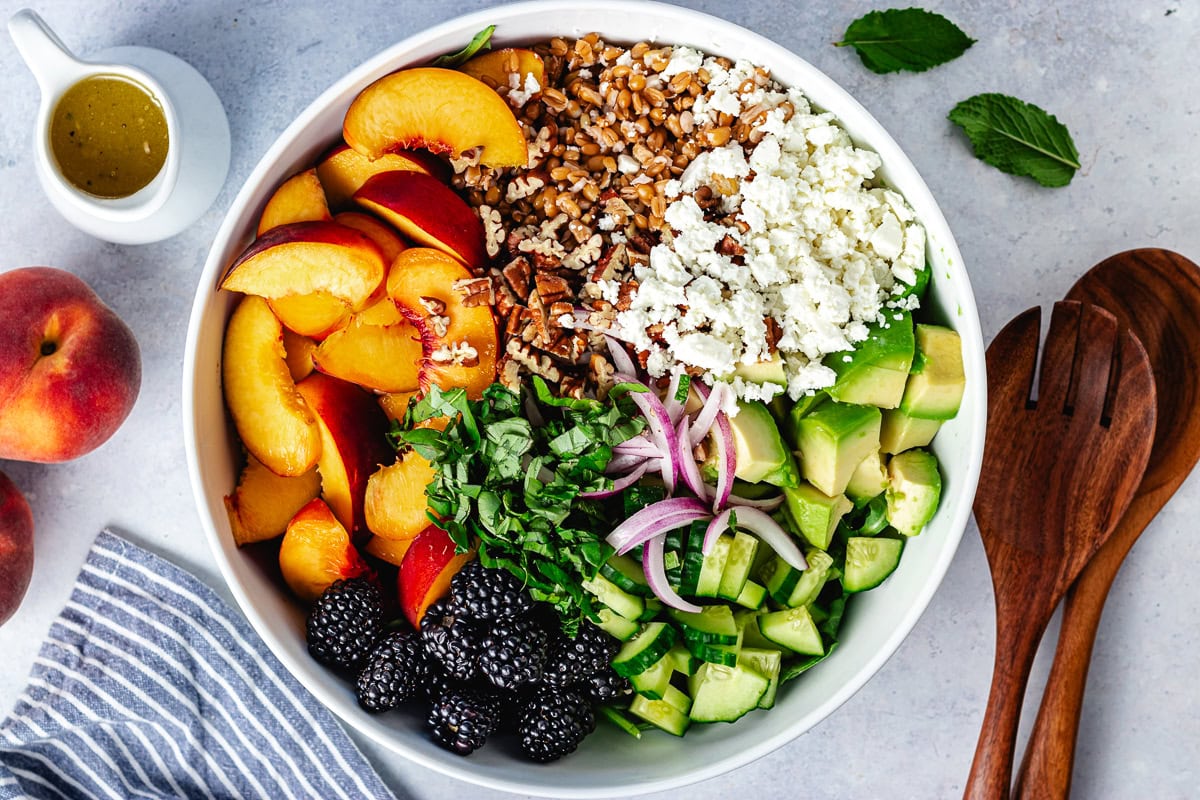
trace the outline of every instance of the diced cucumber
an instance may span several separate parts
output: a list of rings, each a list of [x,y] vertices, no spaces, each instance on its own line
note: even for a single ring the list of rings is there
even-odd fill
[[[759,544],[758,538],[742,531],[737,531],[732,540],[716,596],[729,600],[737,601],[741,594],[749,577],[750,572]]]
[[[768,679],[769,683],[768,688],[758,702],[758,708],[770,708],[774,705],[782,662],[782,652],[774,647],[768,648],[753,648],[744,646],[739,655],[739,664],[746,664]]]
[[[796,607],[760,615],[758,619],[759,627],[763,636],[775,644],[786,648],[794,652],[811,655],[824,655],[824,646],[820,634],[807,606]]]
[[[762,635],[758,622],[758,618],[762,612],[738,610],[735,614],[735,622],[742,633],[743,648],[760,649],[778,649],[778,645]]]
[[[627,555],[618,555],[614,554],[600,568],[600,574],[623,591],[637,596],[650,597],[653,593],[646,581],[643,568],[635,561]]]
[[[703,556],[700,572],[698,576],[695,591],[695,595],[699,597],[718,597],[722,576],[729,558],[734,537],[723,533],[715,542],[711,551],[707,556]]]
[[[641,739],[641,729],[620,710],[612,706],[602,704],[597,707],[598,716],[606,719],[618,728],[636,739]]]
[[[762,581],[769,595],[779,603],[785,604],[800,580],[803,571],[796,569],[778,556],[774,556],[766,562],[756,575]]]
[[[833,559],[825,551],[812,549],[806,553],[806,560],[808,564],[808,569],[804,570],[792,591],[782,603],[788,607],[806,606],[814,601],[828,579],[829,571],[833,564]]]
[[[684,640],[716,644],[733,644],[737,642],[737,627],[734,621],[732,611],[729,606],[722,604],[704,607],[700,613],[672,609],[670,614],[681,627]]]
[[[762,607],[765,602],[767,595],[766,588],[762,585],[753,581],[747,580],[744,584],[742,589],[735,601],[738,605],[752,609],[757,609]]]
[[[682,547],[682,558],[679,585],[680,593],[691,596],[696,595],[700,577],[704,564],[705,559],[702,551],[704,534],[708,524],[700,521],[689,526]]]
[[[669,651],[661,658],[647,669],[628,677],[630,682],[637,693],[652,699],[662,699],[670,683],[674,668],[675,661]]]
[[[749,664],[726,666],[710,663],[702,666],[688,681],[692,696],[691,719],[697,722],[732,722],[759,706],[759,702],[770,686],[770,681]]]
[[[729,666],[736,665],[740,653],[743,631],[739,630],[733,643],[727,644],[709,642],[699,638],[684,639],[684,644],[688,651],[704,662],[713,663]]]
[[[629,620],[606,607],[600,607],[597,611],[598,618],[596,625],[617,639],[623,641],[627,641],[636,635],[640,629],[639,623]]]
[[[891,538],[875,537],[849,537],[847,540],[845,565],[842,583],[847,592],[858,592],[872,589],[884,581],[896,568],[899,563],[904,544],[903,540]]]
[[[671,685],[663,699],[655,700],[639,695],[635,696],[628,707],[630,713],[675,736],[682,736],[692,721],[688,715],[692,701],[686,695]],[[681,710],[678,705],[686,705],[685,709]]]
[[[582,587],[590,592],[603,604],[627,619],[636,620],[641,616],[645,609],[645,604],[643,598],[624,591],[598,573],[594,578],[581,582]]]
[[[674,670],[687,675],[692,675],[703,661],[692,654],[681,643],[676,643],[668,653],[668,658],[672,660]]]
[[[645,609],[641,616],[635,621],[640,622],[645,622],[655,619],[661,611],[663,602],[656,597],[649,597],[645,599]]]
[[[666,622],[647,622],[639,633],[624,643],[612,661],[612,667],[619,675],[630,677],[651,667],[665,655],[675,643],[677,636],[676,630]]]

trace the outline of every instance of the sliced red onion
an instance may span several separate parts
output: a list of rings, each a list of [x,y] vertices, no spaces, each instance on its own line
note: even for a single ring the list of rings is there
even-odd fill
[[[630,375],[635,375],[637,371],[634,363],[621,343],[610,334],[606,333],[605,338],[610,352],[610,356],[616,372],[621,373],[626,373]]]
[[[614,453],[621,454],[639,455],[647,458],[656,457],[661,457],[662,453],[660,449],[652,442],[644,436],[639,435],[625,441],[617,445],[613,449]]]
[[[718,383],[710,390],[698,381],[694,381],[692,385],[696,388],[698,393],[704,401],[703,406],[697,414],[691,426],[693,446],[698,445],[710,432],[717,415],[721,410],[728,385],[724,383]]]
[[[664,406],[673,425],[678,423],[679,419],[683,414],[684,404],[676,399],[683,373],[681,372],[675,372],[671,378],[663,402]]]
[[[671,586],[667,578],[664,561],[664,543],[665,535],[660,534],[646,541],[643,553],[643,568],[647,583],[656,596],[665,604],[679,610],[694,613],[700,613],[702,608],[685,600],[677,594]]]
[[[677,431],[678,454],[682,477],[686,485],[700,500],[708,500],[708,491],[691,450],[689,431],[689,417],[685,415],[679,420]]]
[[[646,418],[653,443],[660,449],[662,456],[660,469],[668,495],[673,494],[679,468],[678,459],[678,448],[674,427],[662,402],[652,390],[641,392],[630,392],[627,396],[635,403]]]
[[[755,535],[774,550],[783,560],[796,569],[805,570],[808,565],[803,553],[796,543],[795,538],[764,512],[758,509],[743,506],[734,510],[738,527]]]
[[[695,520],[707,517],[709,512],[704,502],[694,498],[681,497],[663,500],[649,505],[635,513],[615,528],[605,539],[620,553],[626,552],[650,537]]]
[[[717,434],[716,439],[718,455],[718,474],[713,508],[715,512],[725,507],[728,503],[736,470],[736,456],[731,426],[724,412],[718,412],[716,419]]]
[[[606,474],[623,473],[647,463],[650,459],[644,456],[630,453],[618,453],[611,458],[605,470]],[[647,469],[658,469],[658,459],[653,459],[654,463],[651,465],[647,464]]]
[[[784,495],[779,495],[774,497],[759,499],[753,499],[741,497],[732,493],[728,499],[728,505],[731,506],[756,508],[765,511],[772,511],[780,507],[784,501]]]
[[[589,492],[582,492],[577,496],[585,498],[598,498],[609,497],[622,491],[633,484],[643,476],[647,470],[647,466],[644,461],[626,475],[613,481],[612,487],[608,489]]]
[[[706,530],[702,546],[702,554],[707,557],[711,552],[717,540],[729,527],[729,522],[733,509],[727,508],[718,514],[709,524]]]

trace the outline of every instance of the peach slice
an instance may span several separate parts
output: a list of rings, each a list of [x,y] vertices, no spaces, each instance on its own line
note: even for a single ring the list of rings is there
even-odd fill
[[[456,70],[430,67],[401,70],[382,77],[362,91],[351,104],[344,119],[343,133],[346,143],[371,159],[399,150],[423,147],[435,153],[455,155],[476,147],[482,148],[481,163],[496,167],[527,165],[528,155],[524,133],[506,102],[483,82]]]
[[[387,267],[378,245],[361,232],[331,221],[290,223],[271,229],[252,243],[231,266],[222,283],[222,288],[274,299],[288,295],[301,295],[324,292],[346,303],[354,310],[362,308],[382,281]]]
[[[344,143],[340,143],[327,152],[317,166],[316,171],[330,204],[335,208],[344,208],[351,205],[354,193],[373,175],[387,171],[413,171],[426,173],[444,180],[449,178],[448,165],[427,151],[415,150],[401,150],[384,154],[373,160]]]
[[[419,397],[419,391],[408,391],[404,392],[385,393],[378,396],[377,400],[381,408],[390,421],[395,422],[404,419],[410,400]]]
[[[267,300],[271,309],[287,329],[302,336],[308,337],[319,341],[344,325],[352,313],[352,308],[347,302],[325,292],[314,292],[309,294],[286,295]]]
[[[327,337],[315,351],[314,360],[317,369],[326,374],[355,383],[365,388],[386,392],[416,390],[419,385],[419,373],[425,356],[420,334],[414,326],[403,320],[391,325],[377,325],[366,323],[356,317],[350,324]],[[384,298],[387,304],[392,305],[391,301]]]
[[[407,246],[399,234],[389,225],[370,215],[355,211],[346,211],[338,214],[333,218],[335,222],[360,231],[373,240],[379,247],[382,253],[386,264],[390,264]]]
[[[315,468],[299,476],[291,477],[279,476],[264,466],[253,455],[249,455],[234,493],[224,498],[234,538],[238,546],[271,539],[284,534],[289,522],[301,508],[318,496],[320,489],[320,478]]]
[[[370,393],[351,383],[315,372],[296,386],[316,416],[322,445],[318,467],[322,483],[322,496],[345,527],[356,535],[364,529],[363,504],[368,478],[381,464],[393,461],[392,451],[385,438],[388,427],[387,419]]]
[[[321,434],[316,418],[294,383],[285,359],[281,325],[263,299],[251,295],[245,297],[234,311],[226,329],[223,353],[223,383],[226,402],[241,440],[251,454],[277,475],[302,476],[316,464],[322,448]]]
[[[279,551],[279,564],[285,582],[298,597],[307,602],[314,602],[335,580],[355,578],[372,573],[370,568],[353,544],[350,535],[325,502],[318,498],[305,505],[289,522]]]
[[[257,231],[259,236],[280,225],[305,221],[329,221],[331,217],[324,191],[315,169],[309,169],[293,176],[280,185],[264,207]]]
[[[355,194],[356,202],[389,222],[414,242],[441,250],[470,266],[483,267],[488,261],[482,223],[471,207],[449,187],[430,176],[414,172],[385,172],[370,178]]]
[[[457,553],[454,543],[446,532],[431,524],[415,537],[406,553],[400,567],[397,580],[399,602],[402,611],[414,627],[419,629],[422,618],[429,605],[448,594],[452,577],[468,562],[474,558],[474,552]]]
[[[282,341],[285,352],[285,361],[294,382],[299,382],[309,375],[314,369],[313,354],[318,344],[312,339],[297,333],[285,327],[282,332]]]
[[[391,465],[382,467],[368,479],[365,500],[365,518],[368,529],[377,536],[387,539],[412,539],[430,524],[427,509],[426,489],[437,474],[432,464],[413,450]]]
[[[462,72],[482,81],[492,87],[512,88],[510,75],[517,74],[518,78],[517,88],[524,91],[530,75],[540,87],[544,85],[544,62],[538,54],[525,48],[504,48],[474,56],[457,68]]]
[[[412,539],[402,540],[388,540],[374,535],[368,542],[364,549],[371,555],[383,561],[398,567],[402,562],[405,555],[410,548],[413,541]]]

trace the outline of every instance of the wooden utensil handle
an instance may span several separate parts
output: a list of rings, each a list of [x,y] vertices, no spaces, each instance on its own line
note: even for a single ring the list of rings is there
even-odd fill
[[[978,742],[964,794],[964,800],[1007,800],[1011,783],[1015,744],[1024,693],[1038,644],[1050,614],[1050,610],[1007,608],[998,605],[996,652],[992,684]]]

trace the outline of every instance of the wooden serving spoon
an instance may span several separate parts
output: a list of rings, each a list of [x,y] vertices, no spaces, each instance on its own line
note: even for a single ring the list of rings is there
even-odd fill
[[[1069,796],[1075,745],[1089,662],[1105,599],[1124,558],[1147,525],[1172,496],[1200,458],[1200,267],[1180,255],[1163,249],[1142,249],[1123,252],[1096,265],[1073,286],[1067,298],[1101,305],[1138,336],[1148,354],[1157,384],[1157,426],[1148,465],[1134,499],[1110,537],[1084,569],[1066,595],[1055,657],[1037,719],[1018,775],[1014,795],[1023,798],[1065,798]]]
[[[1011,783],[1014,747],[1023,696],[1037,645],[1052,612],[1090,557],[1099,549],[1132,500],[1150,454],[1156,415],[1154,379],[1147,355],[1135,336],[1117,324],[1115,316],[1097,307],[1073,302],[1055,303],[1041,361],[1036,401],[1030,398],[1038,347],[1040,308],[1029,309],[1007,325],[987,349],[988,421],[980,487],[973,506],[991,571],[996,603],[997,635],[993,679],[977,748],[964,795],[969,800],[1006,800]]]

